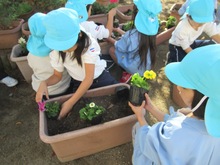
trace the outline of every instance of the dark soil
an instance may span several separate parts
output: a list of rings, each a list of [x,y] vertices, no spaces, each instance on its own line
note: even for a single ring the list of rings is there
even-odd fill
[[[131,115],[133,113],[129,106],[128,107],[128,102],[127,98],[123,97],[119,97],[116,94],[112,95],[95,97],[85,98],[80,99],[77,103],[73,108],[70,114],[64,119],[60,121],[56,120],[48,119],[47,122],[48,128],[48,132],[49,136],[55,135],[80,129],[91,126],[93,125],[91,123],[87,121],[83,121],[79,116],[79,110],[85,106],[87,104],[94,102],[96,105],[103,106],[106,110],[103,116],[101,123],[103,123]]]

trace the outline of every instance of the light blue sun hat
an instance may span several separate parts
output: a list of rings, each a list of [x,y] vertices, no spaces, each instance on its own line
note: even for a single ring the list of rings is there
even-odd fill
[[[202,93],[209,98],[206,105],[205,112],[205,123],[207,130],[209,134],[215,137],[220,137],[220,79],[219,73],[220,67],[220,47],[219,43],[214,45],[204,46],[193,50],[180,62],[176,62],[168,64],[165,68],[165,73],[169,80],[175,84],[182,87],[196,90]]]
[[[137,6],[138,10],[138,12],[135,18],[135,25],[138,31],[144,34],[149,35],[156,35],[158,31],[159,25],[158,19],[158,15],[162,10],[162,5],[160,1],[161,0],[133,0],[134,4]]]
[[[214,21],[214,5],[215,7],[214,1],[206,0],[191,0],[188,7],[187,8],[185,13],[181,19],[186,17],[186,14],[190,15],[195,22],[199,23],[203,23],[210,22]]]
[[[40,13],[36,13],[30,17],[28,21],[28,23],[29,29],[31,34],[28,39],[27,46],[28,51],[33,55],[38,56],[43,56],[41,57],[48,56],[51,50],[50,48],[45,45],[44,40],[44,35],[46,34],[46,30],[43,24],[43,19],[45,18],[46,14]]]
[[[77,12],[71,9],[65,8],[59,8],[48,13],[45,18],[43,22],[45,26],[46,30],[46,34],[44,38],[44,41],[46,45],[50,48],[54,50],[61,51],[67,50],[75,45],[78,39],[78,34],[79,36],[80,30],[79,21]]]
[[[66,8],[69,8],[74,10],[78,13],[79,17],[79,21],[82,22],[86,21],[88,18],[88,13],[86,7],[86,5],[91,4],[95,2],[95,0],[68,0],[66,4],[65,5]]]

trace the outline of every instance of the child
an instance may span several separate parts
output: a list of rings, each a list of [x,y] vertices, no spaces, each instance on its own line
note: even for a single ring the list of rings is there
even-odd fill
[[[193,49],[203,46],[211,44],[214,44],[214,42],[209,40],[197,40],[198,37],[204,32],[210,37],[218,43],[220,43],[220,39],[219,30],[218,31],[216,24],[212,21],[214,21],[214,15],[213,17],[214,9],[214,5],[213,1],[205,0],[191,0],[189,4],[188,10],[186,12],[186,16],[179,23],[172,34],[172,35],[169,41],[169,48],[168,63],[172,62],[181,61],[186,55],[188,53]]]
[[[44,26],[43,25],[43,19],[45,18],[46,14],[41,13],[37,13],[35,14],[29,18],[28,23],[31,34],[29,37],[27,44],[27,48],[29,51],[27,58],[29,66],[31,67],[33,71],[32,80],[32,88],[36,91],[37,91],[41,82],[47,79],[52,75],[53,75],[54,70],[50,63],[50,59],[49,54],[51,51],[51,49],[45,45],[44,40],[44,35],[46,34],[46,30]],[[49,86],[48,87],[48,93],[50,96],[50,98],[63,94],[67,94],[68,89],[70,85],[70,82],[71,78],[65,69],[62,75],[62,80],[56,84]]]
[[[91,21],[87,21],[88,18],[91,14],[92,4],[95,2],[92,0],[86,0],[82,1],[78,0],[72,1],[73,0],[68,0],[65,6],[67,8],[73,9],[74,10],[79,14],[79,18],[80,24],[85,30],[91,34],[93,38],[98,39],[100,40],[109,38],[111,35],[112,34],[114,17],[116,13],[116,8],[111,9],[108,14],[108,17],[106,27],[106,29],[104,25],[97,25],[95,22]]]
[[[143,75],[144,71],[149,70],[154,66],[156,59],[156,33],[157,35],[159,25],[157,16],[162,9],[162,6],[160,0],[148,0],[150,1],[142,0],[134,0],[134,9],[135,17],[134,15],[135,21],[134,19],[135,28],[125,33],[119,41],[116,41],[114,47],[110,47],[110,55],[114,61],[120,65],[126,72],[124,72],[120,81],[127,83],[130,79],[132,74],[137,72],[141,75]]]
[[[181,109],[180,112],[173,112],[170,116],[159,110],[155,107],[147,94],[145,95],[146,100],[139,108],[129,104],[136,115],[139,122],[133,128],[134,141],[133,164],[165,164],[169,165],[190,164],[196,165],[207,164],[219,164],[220,140],[220,106],[219,87],[220,79],[218,75],[218,71],[220,68],[220,47],[217,43],[216,45],[205,46],[192,51],[184,58],[182,62],[169,63],[165,68],[165,73],[169,80],[178,85],[178,89],[182,98],[188,106],[193,108],[190,114],[186,116],[181,113],[184,109]],[[157,118],[160,122],[153,125],[152,127],[148,125],[144,117],[146,108],[151,114]]]
[[[114,84],[118,82],[111,76],[109,72],[105,71],[106,63],[104,60],[100,60],[99,56],[100,52],[100,48],[96,40],[94,39],[88,34],[81,29],[79,25],[78,14],[74,10],[65,8],[62,8],[49,12],[44,20],[44,24],[46,28],[46,34],[44,38],[45,43],[50,49],[57,50],[50,53],[52,67],[54,68],[54,74],[46,80],[41,83],[38,89],[36,96],[36,102],[41,101],[43,93],[48,97],[47,86],[55,84],[61,80],[64,69],[65,67],[68,72],[73,79],[73,83],[75,88],[77,88],[75,93],[70,99],[63,103],[61,111],[59,115],[58,119],[61,119],[66,116],[75,104],[85,93],[89,89]]]

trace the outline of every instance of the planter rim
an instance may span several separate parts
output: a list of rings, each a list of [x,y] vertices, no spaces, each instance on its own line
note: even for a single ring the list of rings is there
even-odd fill
[[[20,30],[22,25],[24,22],[24,20],[23,19],[19,19],[15,21],[18,25],[18,26],[12,29],[8,30],[0,30],[0,34],[7,34],[14,33]]]
[[[46,117],[45,112],[43,112],[39,111],[39,132],[41,140],[46,143],[50,143],[48,144],[59,142],[65,140],[71,139],[79,136],[79,132],[82,136],[84,135],[96,132],[101,130],[105,130],[107,126],[108,127],[114,127],[120,124],[128,123],[126,122],[128,121],[135,121],[136,119],[136,118],[135,114],[124,117],[123,118],[117,119],[111,121],[96,125],[88,127],[73,131],[55,135],[51,136],[46,135],[46,131],[45,133],[44,128],[43,119],[44,121]],[[93,89],[87,91],[89,92],[86,93],[91,93],[95,91],[105,89],[110,87],[127,86],[129,89],[130,87],[131,86],[125,83],[119,83],[117,84],[111,85]],[[73,95],[74,94],[70,94],[68,95],[62,96],[48,100],[46,102],[56,100],[60,98],[66,97],[67,98]]]
[[[14,57],[11,52],[10,60],[14,62],[21,61],[26,61],[27,60],[27,56],[18,57]],[[19,46],[21,45],[17,44],[13,46],[12,51],[13,52],[16,48],[21,47]]]

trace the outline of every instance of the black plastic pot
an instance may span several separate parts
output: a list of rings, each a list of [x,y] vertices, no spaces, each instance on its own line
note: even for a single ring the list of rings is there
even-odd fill
[[[103,114],[101,114],[95,117],[90,121],[88,121],[92,124],[90,125],[96,125],[101,123],[102,122]]]
[[[129,95],[129,100],[132,104],[136,106],[140,106],[142,103],[144,99],[145,101],[145,93],[148,93],[148,89],[147,91],[146,89],[135,86],[131,86],[130,88]]]

